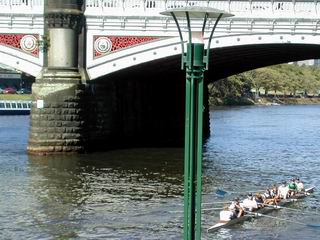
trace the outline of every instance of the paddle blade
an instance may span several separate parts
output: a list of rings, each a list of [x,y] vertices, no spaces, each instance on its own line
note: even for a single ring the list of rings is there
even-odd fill
[[[219,189],[217,189],[216,192],[217,195],[222,196],[224,196],[228,193],[226,191]]]
[[[306,226],[313,228],[320,228],[320,225],[318,224],[306,224]]]

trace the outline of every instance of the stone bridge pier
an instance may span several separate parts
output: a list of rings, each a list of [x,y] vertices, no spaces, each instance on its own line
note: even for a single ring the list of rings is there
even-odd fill
[[[31,111],[31,124],[28,151],[31,153],[42,154],[64,152],[79,152],[84,151],[85,113],[85,75],[82,69],[84,67],[79,58],[78,50],[83,26],[83,19],[82,2],[75,0],[47,0],[45,7],[45,36],[44,49],[47,53],[45,57],[45,63],[41,73],[37,78],[32,87],[33,91],[33,105]]]
[[[90,81],[86,74],[85,53],[85,22],[83,6],[83,1],[75,0],[48,0],[45,9],[45,38],[46,61],[41,73],[32,87],[33,103],[31,113],[31,123],[28,150],[29,154],[47,154],[70,153],[105,150],[124,147],[162,147],[183,146],[184,138],[184,118],[185,73],[179,69],[180,60],[177,56],[177,72],[168,74],[164,71],[154,72],[151,66],[143,66],[125,69]],[[154,68],[158,64],[152,64]]]

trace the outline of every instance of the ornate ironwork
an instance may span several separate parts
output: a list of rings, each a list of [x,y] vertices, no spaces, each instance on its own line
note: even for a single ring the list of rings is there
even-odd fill
[[[39,50],[37,42],[38,42],[39,37],[38,35],[24,34],[0,34],[0,44],[3,45],[22,51],[37,57],[39,56]]]
[[[51,11],[45,14],[45,20],[49,28],[67,28],[72,29],[78,31],[80,31],[82,27],[84,22],[83,19],[83,15],[81,11],[75,10],[69,10],[67,11]]]
[[[143,43],[152,41],[157,40],[160,38],[158,37],[150,37],[128,36],[94,36],[94,57],[98,57],[102,56],[111,52],[118,51],[118,50],[134,46],[136,46]]]

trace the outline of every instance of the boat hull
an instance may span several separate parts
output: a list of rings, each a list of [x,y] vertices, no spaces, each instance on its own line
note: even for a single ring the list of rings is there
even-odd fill
[[[233,219],[227,222],[219,222],[216,224],[210,227],[207,231],[209,232],[213,232],[218,230],[219,229],[223,228],[239,223],[249,220],[252,218],[259,216],[259,214],[266,214],[275,210],[277,210],[281,209],[281,206],[285,206],[309,195],[314,192],[315,187],[312,187],[307,189],[306,188],[305,192],[297,194],[292,198],[288,199],[284,199],[279,203],[279,207],[270,205],[251,213],[248,213],[243,216],[242,217]]]
[[[30,110],[0,110],[0,115],[28,115],[30,114]]]
[[[0,115],[29,115],[30,113],[32,103],[31,101],[19,100],[0,100]]]

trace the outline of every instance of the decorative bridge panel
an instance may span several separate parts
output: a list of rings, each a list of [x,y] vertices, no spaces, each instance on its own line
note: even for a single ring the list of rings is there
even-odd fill
[[[320,44],[320,0],[310,1],[298,1],[260,0],[256,1],[232,0],[208,1],[196,1],[148,0],[86,0],[87,36],[87,64],[89,76],[93,79],[109,73],[146,62],[181,54],[181,48],[180,41],[176,26],[172,18],[163,16],[160,12],[173,8],[189,6],[196,6],[211,7],[234,13],[234,17],[220,20],[211,45],[211,48],[261,44]],[[209,20],[206,28],[204,39],[206,44],[208,40],[209,34],[215,20]],[[186,39],[187,25],[185,20],[178,19],[185,39]],[[202,30],[202,21],[192,21],[193,30]],[[134,39],[146,39],[151,39],[140,44]],[[133,42],[129,47],[128,42]]]
[[[43,64],[43,52],[38,44],[42,42],[42,37],[44,34],[44,20],[43,16],[44,8],[44,0],[0,0],[0,59],[1,63],[34,76],[37,76],[41,71]]]
[[[91,79],[129,67],[153,60],[181,54],[181,47],[178,33],[174,21],[169,17],[162,16],[160,12],[177,7],[194,6],[213,7],[233,13],[234,17],[221,20],[218,25],[211,47],[224,47],[254,44],[266,44],[279,43],[288,44],[292,43],[307,44],[320,44],[320,0],[308,0],[300,1],[260,0],[254,1],[246,0],[220,0],[216,1],[172,0],[85,0],[86,10],[85,9],[87,36],[87,69]],[[6,59],[6,64],[36,76],[39,73],[43,64],[43,54],[38,48],[37,44],[44,34],[43,23],[44,0],[0,0],[0,59]],[[206,44],[214,21],[209,21],[208,26],[205,30],[205,42]],[[186,21],[179,19],[184,37],[186,33]],[[202,26],[201,21],[193,21],[193,29],[199,30]]]
[[[39,57],[38,40],[39,39],[38,35],[17,34],[16,34],[0,34],[0,44],[8,46],[24,52],[32,55],[36,57]]]
[[[100,57],[118,50],[122,50],[126,48],[134,46],[159,39],[159,38],[155,37],[151,37],[131,36],[94,36],[94,56],[95,58]]]

